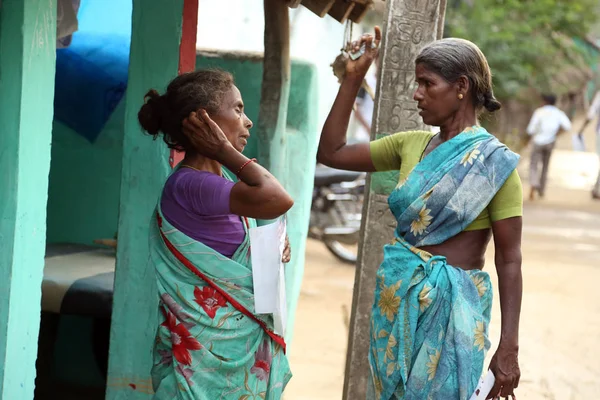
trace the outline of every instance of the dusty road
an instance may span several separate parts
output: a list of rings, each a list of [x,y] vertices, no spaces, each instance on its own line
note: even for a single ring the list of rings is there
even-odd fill
[[[600,202],[591,200],[589,190],[598,170],[598,162],[594,154],[574,153],[560,149],[553,157],[547,199],[533,203],[525,202],[523,245],[524,299],[521,319],[520,358],[522,377],[517,394],[520,399],[532,400],[545,399],[568,400],[595,399],[600,397]],[[286,391],[285,400],[341,400],[347,339],[343,307],[351,308],[354,269],[337,262],[319,242],[309,241],[307,249],[306,269],[297,316],[294,340],[291,347],[290,356],[294,376]],[[488,360],[499,338],[500,314],[496,282],[494,277],[495,294],[491,332],[492,348]],[[495,278],[492,245],[487,254],[486,268]],[[527,179],[527,160],[525,156],[520,169],[524,184]],[[566,150],[568,138],[563,138],[558,148]]]

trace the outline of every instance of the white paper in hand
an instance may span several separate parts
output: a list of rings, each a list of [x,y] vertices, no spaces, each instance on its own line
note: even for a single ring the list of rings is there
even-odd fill
[[[490,392],[495,382],[495,377],[491,370],[488,370],[488,372],[485,376],[480,379],[477,387],[474,392],[470,398],[470,400],[485,400]]]
[[[287,310],[285,288],[285,269],[282,259],[286,235],[286,220],[285,216],[270,224],[250,229],[249,233],[250,237],[255,309],[256,314],[272,314],[274,322],[274,330],[276,334],[284,335],[287,321]]]

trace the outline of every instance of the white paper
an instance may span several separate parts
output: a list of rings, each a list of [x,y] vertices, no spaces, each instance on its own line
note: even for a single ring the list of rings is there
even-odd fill
[[[286,231],[286,220],[285,216],[270,224],[250,229],[249,233],[250,237],[252,269],[253,275],[255,310],[256,314],[272,314],[274,323],[274,333],[284,336],[287,319],[287,309],[285,287],[285,267],[282,261],[283,252],[285,247]]]
[[[470,400],[485,400],[492,388],[495,382],[495,378],[493,372],[489,370],[485,376],[480,379],[477,387],[474,392],[470,398]]]

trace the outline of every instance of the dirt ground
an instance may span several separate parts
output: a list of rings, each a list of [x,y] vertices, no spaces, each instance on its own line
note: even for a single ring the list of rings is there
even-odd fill
[[[524,292],[520,332],[520,362],[522,373],[521,383],[516,393],[520,399],[533,400],[543,399],[574,400],[598,398],[600,393],[600,202],[591,200],[590,189],[598,172],[598,160],[594,153],[576,153],[569,151],[570,137],[562,137],[552,160],[547,196],[543,201],[525,202],[523,238],[523,258]],[[294,376],[286,391],[285,400],[326,400],[341,399],[348,332],[344,322],[351,307],[355,269],[337,262],[320,242],[308,241],[305,274],[296,320],[294,337],[290,350],[290,360]],[[500,325],[500,312],[491,246],[487,255],[486,269],[491,273],[496,290],[491,328],[492,351],[488,355],[488,362],[498,342]],[[527,175],[528,159],[525,155],[519,169],[527,192]],[[589,130],[586,136],[589,149],[594,149],[594,135]]]

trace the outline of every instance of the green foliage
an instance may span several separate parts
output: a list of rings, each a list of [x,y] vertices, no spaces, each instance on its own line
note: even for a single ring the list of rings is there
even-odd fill
[[[446,19],[445,36],[461,37],[475,42],[486,55],[493,72],[496,93],[499,98],[505,99],[517,97],[526,87],[532,87],[540,91],[552,90],[560,94],[570,88],[565,79],[558,79],[560,74],[564,74],[570,67],[587,68],[589,60],[581,47],[576,45],[572,38],[585,37],[598,25],[600,6],[599,0],[449,0]]]

